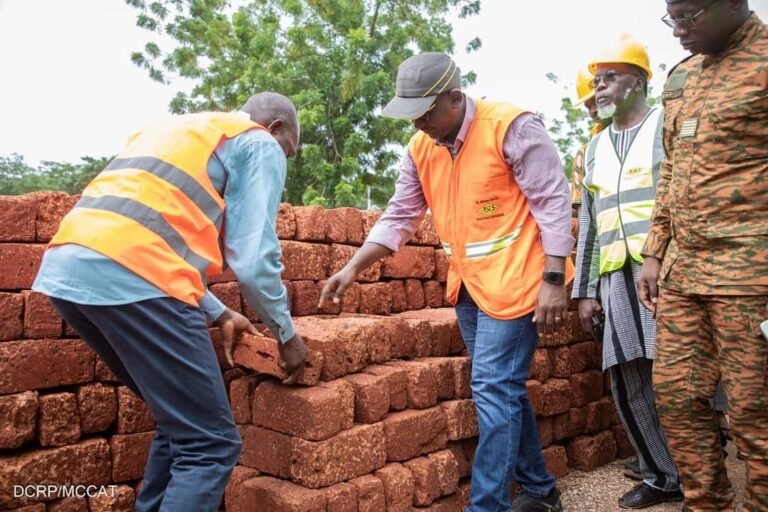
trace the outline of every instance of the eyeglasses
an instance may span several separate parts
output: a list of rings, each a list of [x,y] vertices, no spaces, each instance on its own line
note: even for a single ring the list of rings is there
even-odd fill
[[[661,18],[661,21],[671,28],[679,27],[685,29],[690,29],[694,27],[697,19],[712,5],[718,0],[711,0],[703,6],[700,10],[691,16],[680,18],[672,18],[669,13],[668,13]]]
[[[437,104],[440,99],[445,93],[443,93],[436,95],[435,99],[429,108],[420,116],[413,121],[420,120],[426,122],[428,122],[434,114],[433,110],[436,108]]]
[[[613,70],[609,70],[599,75],[595,75],[593,79],[589,83],[590,88],[595,89],[598,87],[601,82],[607,84],[612,83],[617,80],[619,76],[623,75],[638,76],[631,73],[621,73],[617,71]]]

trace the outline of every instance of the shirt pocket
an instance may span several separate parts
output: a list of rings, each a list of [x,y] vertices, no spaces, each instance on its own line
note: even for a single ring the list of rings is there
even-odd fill
[[[705,233],[712,256],[711,266],[715,285],[768,286],[768,212],[740,212],[714,215],[707,219]]]
[[[720,157],[727,162],[738,162],[768,158],[768,144],[765,139],[768,135],[768,93],[765,89],[751,92],[741,93],[737,90],[737,98],[715,103],[710,107],[709,116],[714,130],[711,139],[722,151]]]

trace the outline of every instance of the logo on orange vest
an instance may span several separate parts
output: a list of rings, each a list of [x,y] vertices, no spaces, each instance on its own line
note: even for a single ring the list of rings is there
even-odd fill
[[[476,211],[487,216],[491,215],[498,210],[499,206],[499,205],[491,203],[489,203],[484,205]]]

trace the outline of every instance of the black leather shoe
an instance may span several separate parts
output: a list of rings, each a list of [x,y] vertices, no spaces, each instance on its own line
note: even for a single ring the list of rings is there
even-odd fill
[[[640,509],[667,502],[678,502],[683,501],[683,494],[681,490],[667,491],[663,491],[652,487],[643,482],[637,485],[621,497],[618,501],[619,506],[624,509]]]
[[[511,508],[512,512],[563,512],[563,507],[560,498],[560,491],[555,487],[548,496],[539,498],[529,496],[523,493],[518,496],[513,502]]]
[[[625,477],[639,481],[643,481],[643,477],[640,471],[639,460],[637,457],[634,457],[623,466],[623,473]]]

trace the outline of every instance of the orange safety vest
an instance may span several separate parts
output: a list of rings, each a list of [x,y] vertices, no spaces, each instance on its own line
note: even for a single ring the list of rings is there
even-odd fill
[[[540,240],[540,231],[532,215],[526,198],[516,183],[512,172],[504,157],[503,146],[506,133],[512,121],[525,110],[507,104],[478,100],[475,117],[457,158],[453,160],[448,149],[438,145],[423,132],[414,135],[409,144],[410,153],[415,163],[422,187],[439,235],[450,262],[446,294],[452,304],[456,304],[462,281],[480,309],[490,316],[499,319],[515,319],[534,311],[544,271],[545,257]],[[569,257],[566,261],[566,278],[571,281],[575,270]]]
[[[133,136],[124,151],[90,182],[76,205],[63,219],[49,247],[65,244],[78,244],[103,254],[137,274],[169,295],[186,303],[196,305],[206,292],[207,276],[222,272],[223,261],[219,238],[224,218],[225,202],[213,186],[207,172],[208,160],[222,139],[231,138],[250,129],[265,129],[238,113],[199,113],[180,116],[170,119]]]

